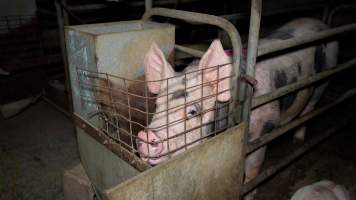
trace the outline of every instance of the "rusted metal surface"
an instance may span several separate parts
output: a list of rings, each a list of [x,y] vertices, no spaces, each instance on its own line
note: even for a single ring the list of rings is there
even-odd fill
[[[125,161],[129,163],[139,171],[143,171],[149,169],[151,166],[144,162],[136,156],[133,155],[128,151],[115,142],[102,131],[92,125],[87,121],[81,117],[77,114],[73,113],[73,121],[77,127],[79,127],[82,129],[89,135],[112,152]]]
[[[341,34],[345,32],[351,31],[355,31],[356,29],[356,23],[346,25],[335,28],[322,31],[319,32],[315,34],[292,38],[293,39],[289,39],[282,41],[277,41],[272,44],[264,45],[260,45],[258,48],[258,56],[260,56],[287,49],[308,43],[317,41]]]
[[[179,112],[184,106],[189,106],[198,104],[204,106],[203,101],[214,100],[217,94],[213,94],[191,100],[187,100],[187,96],[181,96],[185,92],[193,90],[200,90],[207,87],[214,82],[223,81],[220,79],[212,80],[207,83],[200,83],[188,86],[184,83],[184,90],[174,91],[158,95],[148,95],[145,89],[148,82],[144,80],[132,80],[124,77],[111,75],[106,73],[97,73],[86,70],[78,69],[78,78],[81,91],[82,101],[99,105],[98,108],[99,118],[106,124],[100,129],[113,140],[131,153],[135,157],[139,153],[136,148],[136,141],[140,140],[147,145],[151,143],[143,140],[136,135],[140,130],[157,129],[163,129],[180,123],[184,123],[188,118],[178,118],[160,125],[156,127],[148,127],[153,115],[175,112]],[[202,119],[204,115],[211,113],[215,113],[214,118],[210,121],[205,122],[189,128],[185,128],[181,133],[173,134],[166,138],[161,138],[159,142],[171,142],[183,136],[186,137],[196,130],[200,131],[209,126],[214,126],[214,129],[206,133],[202,134],[193,141],[184,141],[184,144],[174,149],[169,149],[165,154],[161,154],[157,157],[151,156],[146,156],[149,158],[158,158],[166,155],[171,156],[176,152],[203,141],[212,136],[228,128],[226,123],[231,115],[228,111],[223,112],[226,115],[216,116],[223,109],[228,110],[233,101],[224,102],[224,105],[217,103],[211,107],[202,109],[196,114],[189,118]],[[171,77],[159,80],[164,86],[169,81],[177,79],[186,80],[188,76],[191,78],[198,74],[208,70],[213,70],[220,71],[220,68],[226,65],[212,66],[204,70],[198,69]],[[169,101],[164,102],[167,109],[161,110],[158,112],[154,110],[154,104],[157,98],[175,98],[176,95],[179,98],[184,98],[185,102],[174,105],[168,105]],[[122,87],[112,85],[113,82],[123,83]],[[226,88],[225,92],[231,92],[232,87]],[[86,94],[93,91],[94,97]],[[224,78],[230,78],[235,77],[232,75]],[[148,105],[142,106],[145,102]]]
[[[139,171],[123,160],[107,148],[85,132],[82,128],[77,128],[76,130],[77,134],[78,148],[80,156],[81,162],[86,171],[87,174],[90,179],[94,189],[98,195],[98,199],[102,199],[102,195],[103,191],[114,186],[123,182],[128,179],[133,177],[140,173]]]
[[[252,108],[252,109],[257,108],[257,107],[272,101],[278,98],[287,94],[298,90],[311,84],[334,75],[340,72],[355,66],[356,64],[356,58],[354,58],[345,63],[338,66],[330,70],[318,73],[317,75],[306,78],[299,81],[280,88],[275,91],[271,93],[256,97],[253,99]]]
[[[119,144],[112,142],[112,138],[107,137],[106,133],[97,132],[102,124],[100,120],[97,116],[91,117],[91,113],[97,112],[98,106],[96,102],[92,102],[82,101],[82,92],[80,88],[78,77],[78,69],[83,69],[95,72],[106,73],[123,76],[127,78],[133,78],[143,73],[142,66],[143,58],[152,41],[156,41],[162,48],[163,52],[167,55],[174,49],[174,27],[170,25],[163,25],[151,22],[130,21],[132,22],[125,22],[98,24],[85,25],[66,27],[66,43],[73,98],[74,112],[88,125],[77,127],[78,145],[81,159],[89,177],[96,189],[99,193],[124,181],[150,166],[144,164],[137,156],[133,159],[132,154],[128,154]],[[86,95],[95,98],[95,93],[86,90]]]
[[[133,21],[129,22],[108,23],[95,25],[85,25],[66,27],[67,41],[67,50],[69,58],[70,71],[73,90],[74,111],[84,116],[97,110],[96,105],[89,102],[81,103],[81,92],[77,73],[77,69],[85,69],[90,71],[122,76],[133,79],[143,73],[142,63],[144,56],[152,41],[156,41],[162,48],[163,52],[167,55],[172,51],[174,44],[174,27],[167,25],[161,26],[151,23],[142,23],[139,21]],[[94,98],[94,94],[89,92],[86,95]],[[123,83],[112,83],[121,85]]]
[[[313,118],[320,115],[320,114],[324,113],[339,104],[342,103],[352,97],[356,94],[356,89],[352,89],[343,96],[332,103],[329,104],[315,110],[291,122],[276,129],[269,133],[264,135],[257,139],[249,143],[248,142],[247,150],[247,154],[251,153],[271,141],[282,135],[288,131],[299,126],[300,125]]]
[[[123,199],[128,200],[153,200],[198,199],[214,200],[219,199],[238,199],[240,187],[240,181],[243,175],[241,172],[243,166],[239,163],[244,159],[242,152],[245,128],[243,123],[238,126],[234,127],[198,146],[193,148],[182,154],[135,177],[117,186],[105,191],[105,195],[106,199],[111,200]]]
[[[256,178],[250,181],[244,185],[242,189],[242,193],[245,194],[249,192],[255,188],[260,184],[273,175],[277,173],[286,166],[294,161],[306,153],[311,149],[326,139],[338,130],[346,126],[350,121],[345,120],[344,122],[336,126],[329,129],[325,132],[308,141],[302,146],[298,149],[284,158],[284,159],[278,162],[278,164],[274,165],[260,173]]]

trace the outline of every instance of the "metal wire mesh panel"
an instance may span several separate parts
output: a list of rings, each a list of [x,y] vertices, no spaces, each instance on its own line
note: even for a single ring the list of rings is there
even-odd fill
[[[165,79],[154,81],[146,81],[143,76],[133,80],[118,76],[90,71],[83,69],[77,69],[78,78],[82,102],[95,104],[98,110],[93,113],[88,113],[89,116],[98,115],[100,120],[100,128],[103,132],[128,151],[153,165],[172,157],[194,146],[226,129],[228,125],[228,121],[230,116],[229,107],[233,101],[230,97],[223,102],[218,100],[220,95],[230,95],[233,88],[228,82],[235,75],[219,76],[225,67],[232,67],[228,64],[200,69],[188,66],[185,71]],[[149,90],[149,84],[160,84],[160,90],[156,95]],[[230,87],[219,89],[224,82]]]

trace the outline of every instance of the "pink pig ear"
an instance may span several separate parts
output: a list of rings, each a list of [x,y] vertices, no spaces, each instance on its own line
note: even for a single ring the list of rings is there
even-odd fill
[[[158,81],[169,77],[174,76],[174,72],[172,68],[166,60],[166,59],[163,53],[155,42],[154,41],[151,45],[149,50],[146,55],[144,60],[145,76],[147,83],[147,85],[151,93],[158,94],[160,90],[161,82],[163,81]]]
[[[199,69],[203,70],[203,78],[204,82],[215,82],[212,86],[215,93],[216,89],[218,94],[217,99],[222,102],[227,101],[231,98],[230,83],[230,79],[232,69],[232,65],[226,63],[231,63],[230,59],[224,51],[220,40],[214,40],[206,52],[203,56],[199,63]],[[217,80],[219,80],[217,85],[216,83]],[[220,65],[220,67],[213,67]],[[219,73],[218,71],[219,68]]]

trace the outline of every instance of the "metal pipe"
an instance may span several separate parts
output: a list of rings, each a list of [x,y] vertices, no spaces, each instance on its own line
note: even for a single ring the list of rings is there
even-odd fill
[[[292,92],[300,89],[318,81],[329,77],[339,72],[350,68],[356,65],[356,58],[354,58],[345,63],[338,66],[330,70],[325,71],[319,73],[314,76],[303,79],[299,81],[280,88],[275,91],[274,92],[259,96],[253,99],[252,108],[253,109],[257,108],[257,107],[272,101],[280,97]]]
[[[276,129],[271,132],[266,134],[255,140],[249,143],[247,147],[247,154],[249,154],[278,137],[282,135],[288,131],[296,127],[313,118],[338,105],[356,94],[356,88],[351,90],[346,93],[342,97],[331,103],[309,113],[291,122]]]
[[[196,57],[201,58],[204,54],[204,52],[199,50],[184,46],[180,45],[177,45],[176,43],[175,48],[175,49],[188,54]]]
[[[303,36],[290,39],[282,41],[277,41],[273,43],[269,43],[264,45],[260,45],[258,48],[258,56],[260,56],[279,51],[298,46],[304,44],[324,39],[333,36],[343,33],[347,31],[352,31],[356,30],[356,23],[346,25],[336,28],[323,31],[314,34],[310,34]]]
[[[254,179],[243,185],[242,190],[242,194],[245,194],[249,192],[255,188],[260,184],[270,177],[278,172],[283,168],[298,158],[323,141],[334,133],[338,130],[344,127],[348,124],[348,121],[345,121],[340,124],[328,130],[324,133],[317,136],[312,140],[306,143],[301,147],[292,153],[284,159],[280,161],[275,165],[265,170],[259,175]]]
[[[246,71],[246,75],[251,77],[255,77],[255,68],[257,56],[257,53],[259,37],[261,17],[262,5],[262,0],[252,0],[251,10],[250,27],[249,32],[248,45],[247,62]],[[250,113],[253,94],[253,87],[244,82],[241,82],[240,95],[245,95],[245,96],[242,108],[242,121],[249,123]]]
[[[187,21],[200,23],[212,25],[216,26],[226,31],[230,38],[233,49],[233,68],[235,76],[231,81],[233,85],[238,82],[237,78],[240,72],[239,65],[240,67],[240,57],[242,49],[241,40],[240,36],[234,25],[227,20],[223,18],[211,15],[178,10],[162,8],[153,8],[148,11],[143,15],[142,20],[145,21],[149,20],[154,15],[167,17],[174,18]],[[229,118],[229,127],[232,127],[237,121],[239,117],[239,113],[235,110],[234,106],[230,106],[230,111],[234,114],[233,119]],[[232,94],[237,94],[237,87],[233,87]],[[237,98],[235,103],[239,103],[238,102]]]
[[[268,11],[262,12],[262,16],[265,17],[277,15],[281,14],[285,14],[285,13],[289,14],[295,12],[299,12],[311,10],[318,9],[325,7],[324,5],[320,4],[315,4],[317,5],[313,5],[304,7],[300,7],[285,9],[281,9],[270,11]],[[236,13],[232,14],[224,15],[219,16],[229,20],[238,20],[245,19],[249,17],[249,14],[247,13]]]
[[[70,11],[79,12],[95,10],[104,9],[109,7],[113,5],[108,3],[107,3],[105,4],[96,4],[80,5],[76,5],[68,6],[68,8]]]
[[[354,4],[352,5],[344,5],[338,6],[336,7],[331,10],[329,16],[328,14],[327,23],[330,27],[332,25],[332,21],[334,18],[334,17],[336,14],[337,13],[343,10],[354,10],[356,9],[356,5]]]
[[[152,0],[145,0],[145,10],[146,12],[150,10],[151,8],[152,10]]]
[[[54,1],[57,15],[58,28],[59,32],[60,42],[61,50],[63,59],[65,74],[66,78],[65,79],[66,89],[68,92],[69,107],[69,111],[72,112],[73,110],[71,86],[70,81],[70,77],[68,65],[68,61],[66,51],[65,37],[64,30],[64,26],[67,25],[63,20],[63,9],[61,8],[61,4],[62,3],[58,2],[62,0],[56,0]]]

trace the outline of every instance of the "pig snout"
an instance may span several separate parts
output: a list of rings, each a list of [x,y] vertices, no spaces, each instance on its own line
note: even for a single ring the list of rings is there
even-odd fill
[[[163,150],[163,146],[161,138],[154,132],[150,130],[147,131],[149,132],[140,131],[137,136],[136,142],[138,150],[138,151],[143,159],[147,161],[149,157],[156,157],[160,155],[160,154]]]

